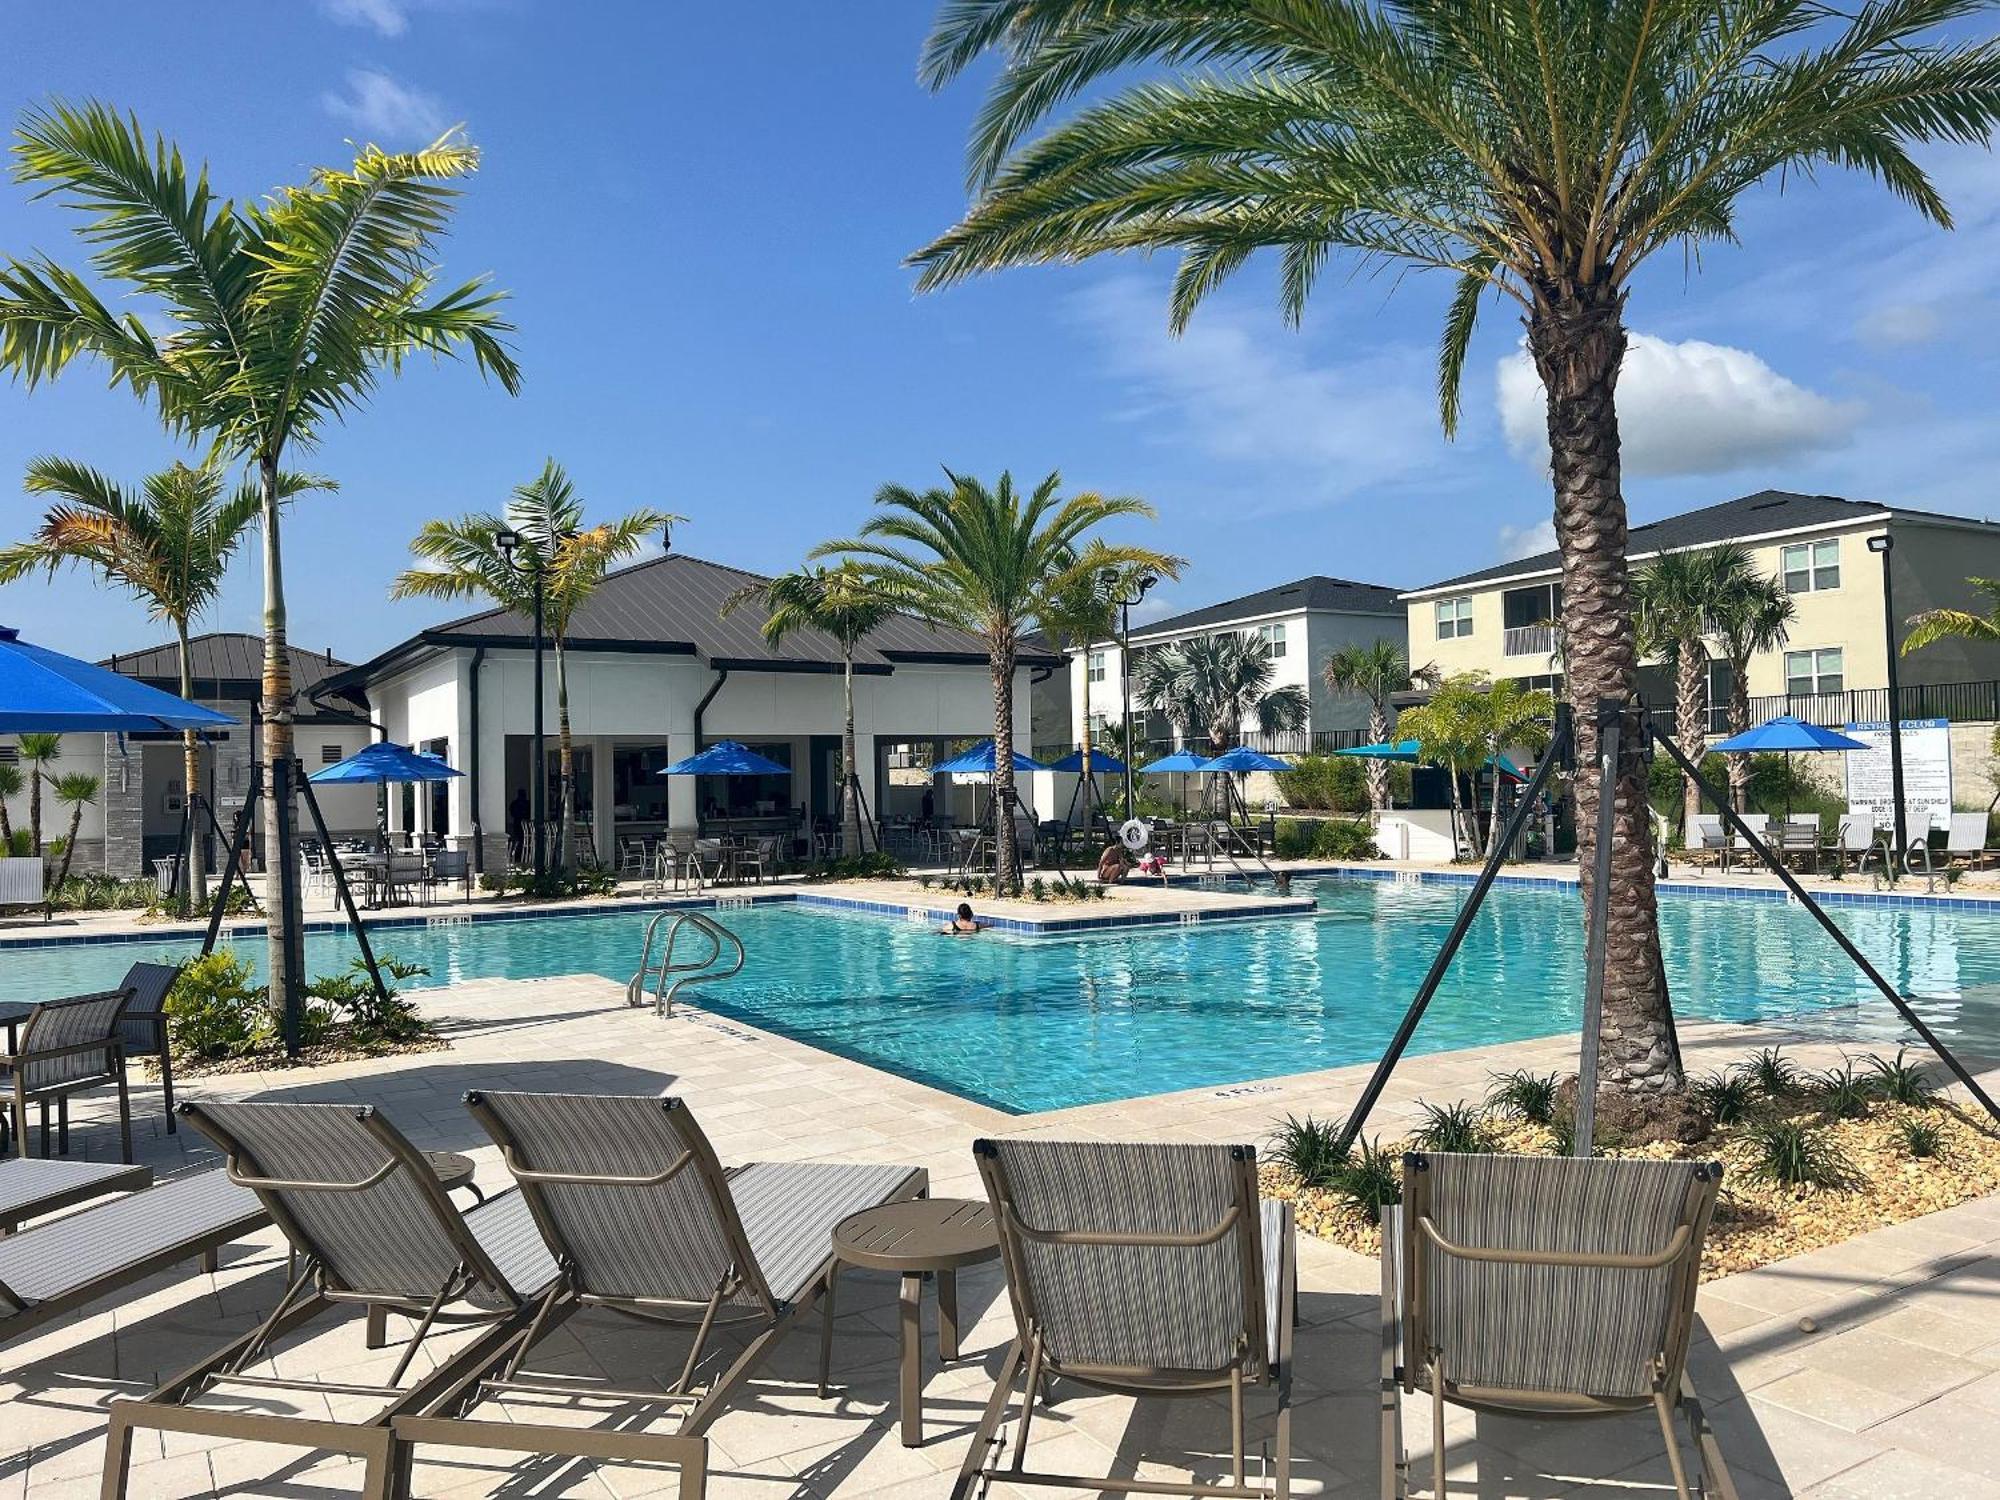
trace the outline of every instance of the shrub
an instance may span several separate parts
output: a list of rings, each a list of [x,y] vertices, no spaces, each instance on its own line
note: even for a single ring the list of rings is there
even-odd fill
[[[1036,902],[1046,902],[1048,898],[1048,886],[1043,877],[1036,876],[1028,883],[1028,893],[1031,899]]]
[[[390,954],[378,955],[377,965],[384,977],[385,995],[378,995],[363,958],[353,957],[347,970],[335,975],[318,977],[305,987],[307,996],[323,1003],[318,1007],[308,1007],[308,1013],[316,1009],[325,1011],[324,1018],[314,1020],[320,1035],[309,1040],[302,1032],[302,1042],[324,1039],[327,1032],[344,1018],[353,1040],[361,1043],[410,1041],[422,1035],[429,1029],[419,1016],[414,1003],[403,997],[394,983],[429,975],[427,966],[402,962]]]
[[[1401,1203],[1402,1192],[1395,1161],[1374,1142],[1363,1142],[1360,1157],[1351,1160],[1342,1167],[1333,1188],[1347,1202],[1365,1215],[1371,1223],[1380,1223],[1382,1208]]]
[[[1805,1074],[1789,1059],[1784,1057],[1780,1048],[1772,1047],[1755,1052],[1743,1066],[1743,1070],[1763,1097],[1774,1100],[1785,1100],[1800,1096],[1806,1085]]]
[[[1467,1104],[1457,1102],[1442,1106],[1420,1104],[1424,1121],[1412,1135],[1412,1142],[1422,1149],[1439,1152],[1476,1154],[1491,1151],[1494,1146],[1493,1134],[1481,1111]]]
[[[1935,1102],[1935,1088],[1924,1066],[1905,1062],[1907,1048],[1899,1048],[1893,1060],[1886,1060],[1878,1055],[1869,1057],[1868,1063],[1873,1075],[1868,1081],[1873,1093],[1884,1100],[1915,1108],[1926,1108]]]
[[[1343,756],[1307,755],[1299,758],[1290,770],[1273,774],[1287,807],[1352,813],[1367,810],[1368,802],[1365,768],[1359,759]]]
[[[538,876],[533,871],[513,870],[482,874],[479,880],[481,889],[502,896],[517,894],[535,900],[561,900],[612,895],[617,889],[617,877],[615,871],[593,868],[589,869],[551,869]]]
[[[1754,1081],[1744,1073],[1735,1071],[1715,1071],[1689,1085],[1690,1092],[1698,1106],[1718,1125],[1739,1124],[1748,1117],[1756,1101],[1757,1091]]]
[[[1914,1159],[1931,1159],[1943,1155],[1945,1140],[1943,1128],[1937,1121],[1907,1116],[1898,1122],[1897,1132],[1908,1155]]]
[[[893,855],[885,851],[877,850],[843,856],[816,863],[808,868],[806,878],[813,882],[853,879],[899,877],[907,873],[907,867]]]
[[[1282,859],[1300,859],[1310,857],[1313,847],[1313,835],[1308,826],[1296,819],[1279,819],[1274,827],[1273,854]]]
[[[1289,1115],[1274,1130],[1271,1157],[1274,1162],[1292,1173],[1305,1187],[1334,1188],[1348,1165],[1349,1156],[1336,1150],[1341,1128],[1332,1122],[1323,1122],[1309,1114],[1302,1119]]]
[[[170,1047],[175,1054],[197,1059],[217,1059],[240,1055],[265,1044],[276,1034],[266,987],[250,985],[251,965],[231,949],[223,948],[186,964],[165,1000]]]
[[[1753,1177],[1789,1187],[1839,1189],[1853,1185],[1854,1175],[1845,1159],[1819,1128],[1788,1119],[1754,1125],[1744,1136],[1752,1155],[1749,1171]]]
[[[1494,1074],[1486,1098],[1488,1107],[1498,1113],[1533,1124],[1547,1126],[1555,1119],[1558,1082],[1556,1074],[1537,1075],[1526,1069],[1517,1069],[1510,1072]]]
[[[1829,1069],[1813,1077],[1810,1083],[1811,1098],[1826,1119],[1856,1119],[1865,1116],[1874,1090],[1871,1081],[1857,1074],[1851,1061],[1845,1061],[1839,1068]]]
[[[123,879],[93,872],[70,876],[52,893],[51,906],[56,911],[147,909],[155,903],[156,883],[146,878]]]
[[[1374,859],[1378,853],[1371,826],[1363,820],[1329,820],[1320,824],[1313,846],[1315,857],[1344,860]]]

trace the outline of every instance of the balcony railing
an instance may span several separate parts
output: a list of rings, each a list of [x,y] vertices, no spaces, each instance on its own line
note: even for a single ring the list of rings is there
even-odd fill
[[[1538,624],[1506,628],[1503,632],[1503,652],[1507,657],[1530,656],[1548,657],[1554,651],[1554,629],[1550,625]]]

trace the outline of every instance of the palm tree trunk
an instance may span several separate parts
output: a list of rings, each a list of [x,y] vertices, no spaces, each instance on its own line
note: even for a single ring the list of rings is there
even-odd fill
[[[181,887],[180,911],[184,915],[192,907],[197,910],[206,900],[206,840],[195,799],[202,794],[200,737],[197,731],[191,729],[183,731],[184,769],[184,805],[188,811],[190,839]],[[187,623],[185,619],[175,620],[178,644],[180,697],[191,702],[194,690]]]
[[[1475,826],[1468,833],[1462,794],[1461,773],[1455,761],[1449,761],[1448,766],[1450,805],[1454,843],[1453,863],[1458,861],[1457,843],[1461,833],[1465,835],[1468,847],[1475,847],[1477,842],[1477,831]]]
[[[861,820],[858,792],[857,748],[855,728],[853,653],[850,646],[843,654],[844,721],[842,746],[841,829],[841,852],[847,856],[862,853]]]
[[[1387,801],[1389,768],[1387,761],[1371,756],[1364,761],[1364,771],[1371,810],[1378,813],[1386,809]],[[1381,744],[1387,741],[1388,725],[1384,704],[1377,698],[1370,698],[1369,729],[1371,743]]]
[[[558,844],[554,868],[565,871],[569,868],[572,852],[572,829],[575,801],[574,754],[567,686],[567,663],[564,641],[560,635],[553,639],[553,648],[558,705],[559,765],[559,784]]]
[[[12,855],[13,829],[4,797],[0,797],[0,859]]]
[[[1698,765],[1706,736],[1706,686],[1708,658],[1701,641],[1682,641],[1676,654],[1676,732],[1685,751]],[[1701,810],[1701,794],[1692,778],[1684,778],[1684,838],[1693,830],[1693,819]]]
[[[277,455],[268,452],[260,458],[261,514],[264,572],[264,653],[261,712],[264,740],[265,897],[270,1004],[281,1019],[287,1053],[296,1055],[305,981],[302,916],[297,902],[295,818],[292,778],[294,755],[292,687],[288,661],[280,531]]]
[[[38,858],[43,855],[42,826],[42,785],[45,778],[40,758],[30,761],[29,785],[30,842],[32,854]]]
[[[1082,721],[1080,740],[1080,769],[1082,778],[1083,816],[1086,830],[1094,830],[1093,805],[1101,807],[1094,779],[1092,758],[1093,754],[1091,719],[1086,700],[1086,709]]]
[[[1011,633],[1005,632],[993,636],[990,659],[994,700],[994,737],[995,769],[993,775],[996,827],[996,891],[1003,894],[1017,890],[1021,882],[1020,860],[1013,813],[1015,790],[1013,765],[1013,691],[1016,645]]]
[[[1627,514],[1622,494],[1615,387],[1626,344],[1620,293],[1601,283],[1583,287],[1569,282],[1537,286],[1528,343],[1545,387],[1555,501],[1554,522],[1562,560],[1563,624],[1570,664],[1567,686],[1575,713],[1578,768],[1575,778],[1580,890],[1587,911],[1595,892],[1594,851],[1600,778],[1595,710],[1600,699],[1631,704],[1636,690],[1637,657],[1626,554]],[[1639,727],[1634,716],[1623,736],[1613,789],[1614,807],[1606,911],[1600,1068],[1597,1082],[1642,1092],[1678,1088],[1682,1082],[1671,1043],[1671,1017],[1660,958],[1656,897],[1650,858],[1649,802]]]
[[[1728,712],[1728,726],[1732,737],[1749,730],[1749,695],[1747,690],[1748,656],[1739,659],[1732,657]],[[1748,752],[1728,752],[1728,782],[1731,805],[1740,812],[1747,807],[1750,776],[1750,756]],[[1693,756],[1694,750],[1685,752]]]
[[[51,889],[59,889],[69,877],[74,855],[84,802],[80,799],[72,804],[67,837],[59,871]]]

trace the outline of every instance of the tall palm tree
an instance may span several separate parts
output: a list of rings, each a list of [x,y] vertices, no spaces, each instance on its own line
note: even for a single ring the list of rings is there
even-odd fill
[[[1904,656],[1952,637],[1979,642],[2000,641],[2000,580],[1973,576],[1966,580],[1987,602],[1987,612],[1983,615],[1968,610],[1942,608],[1926,611],[1910,616],[1906,623],[1908,630],[1899,652]]]
[[[32,538],[0,551],[0,585],[40,568],[52,575],[66,564],[80,565],[143,600],[151,617],[171,624],[176,635],[180,697],[188,700],[194,692],[189,646],[191,623],[214,603],[233,555],[262,512],[259,488],[245,482],[228,491],[222,466],[215,460],[196,466],[178,462],[147,477],[135,491],[124,488],[84,463],[46,456],[30,463],[25,482],[27,492],[56,498]],[[205,836],[191,823],[186,875],[181,892],[182,909],[206,899]],[[183,731],[184,783],[191,798],[203,787],[200,733]],[[281,501],[310,489],[333,489],[331,480],[285,472],[278,477]]]
[[[96,801],[101,789],[101,779],[91,773],[71,772],[48,778],[55,803],[70,808],[69,822],[59,869],[50,888],[51,893],[67,881],[72,866],[83,809]]]
[[[1731,737],[1750,729],[1748,678],[1750,660],[1757,654],[1780,649],[1787,640],[1789,627],[1796,615],[1796,605],[1780,580],[1751,572],[1738,578],[1722,600],[1715,619],[1716,631],[1731,670],[1726,720]],[[1730,752],[1727,759],[1730,801],[1739,811],[1747,806],[1751,764],[1749,752]]]
[[[1717,631],[1719,615],[1729,596],[1756,576],[1747,551],[1733,544],[1665,553],[1638,570],[1632,580],[1639,651],[1667,659],[1674,667],[1677,738],[1697,760],[1708,730],[1709,636]],[[1684,828],[1693,828],[1692,819],[1700,810],[1700,793],[1692,778],[1684,778]]]
[[[1139,700],[1164,713],[1185,738],[1204,737],[1210,757],[1221,754],[1238,741],[1245,720],[1254,716],[1262,733],[1282,733],[1302,729],[1309,719],[1310,699],[1305,689],[1295,684],[1272,687],[1274,670],[1264,646],[1252,635],[1231,631],[1169,643],[1147,654],[1135,670],[1134,689]]]
[[[854,656],[860,641],[892,617],[896,611],[858,565],[849,562],[833,567],[810,565],[740,589],[721,607],[724,616],[755,599],[768,611],[761,633],[775,647],[798,630],[812,630],[831,638],[842,652],[844,712],[840,806],[841,853],[854,854],[863,850],[863,829],[860,805],[854,699]]]
[[[1322,679],[1331,694],[1358,693],[1369,702],[1369,736],[1371,743],[1384,743],[1389,735],[1388,698],[1410,686],[1410,664],[1405,650],[1393,641],[1379,638],[1367,643],[1351,643],[1330,653],[1322,666]],[[1390,768],[1385,760],[1367,758],[1364,763],[1371,810],[1379,812],[1386,807]]]
[[[42,784],[50,779],[46,767],[61,758],[63,737],[57,732],[31,732],[17,735],[17,747],[20,758],[28,763],[27,775],[30,823],[30,854],[37,856],[43,854],[42,825]]]
[[[390,598],[459,599],[482,596],[525,618],[533,612],[536,575],[542,578],[545,627],[554,656],[559,742],[559,865],[566,868],[570,858],[575,801],[574,751],[569,708],[567,643],[573,616],[594,593],[614,564],[637,555],[653,532],[662,532],[683,518],[642,506],[613,520],[586,527],[583,522],[584,504],[562,466],[550,457],[536,478],[514,488],[504,515],[474,514],[426,522],[410,545],[414,556],[437,566],[408,569],[398,575],[390,588]],[[510,535],[518,540],[511,558],[501,544]]]
[[[1173,576],[1179,560],[1138,546],[1104,543],[1085,556],[1094,528],[1119,516],[1154,514],[1144,501],[1086,491],[1063,498],[1060,474],[1052,472],[1024,496],[1006,471],[993,486],[947,471],[949,485],[918,492],[896,484],[883,485],[876,498],[877,511],[853,538],[822,544],[810,556],[837,556],[858,562],[873,584],[899,606],[931,622],[981,636],[987,645],[993,694],[996,822],[996,887],[1017,890],[1022,876],[1013,817],[1014,682],[1020,637],[1038,620],[1050,595],[1069,589],[1086,568],[1134,566]]]
[[[21,794],[24,784],[23,776],[18,765],[12,762],[0,762],[0,858],[8,857],[14,853],[14,834],[7,802]]]
[[[294,699],[287,649],[280,512],[287,450],[312,446],[328,426],[356,411],[413,356],[466,355],[511,394],[520,381],[496,294],[478,279],[440,290],[435,252],[454,215],[458,183],[478,170],[479,152],[453,134],[408,154],[363,147],[348,168],[326,168],[252,203],[216,198],[203,167],[191,173],[178,148],[105,104],[55,104],[24,115],[13,147],[15,180],[81,214],[90,255],[87,275],[44,256],[0,261],[0,365],[31,385],[56,376],[85,355],[156,408],[168,427],[252,468],[259,491],[264,574],[263,753],[269,769],[265,814],[267,870],[291,870],[296,862]],[[296,1046],[304,980],[303,926],[294,882],[278,879],[267,893],[270,991],[289,1046]],[[99,283],[142,298],[143,311],[115,312],[97,293]]]
[[[1444,270],[1454,284],[1441,343],[1439,398],[1446,431],[1456,429],[1463,371],[1481,302],[1505,298],[1518,305],[1545,393],[1572,699],[1579,709],[1578,823],[1584,900],[1591,899],[1598,781],[1594,703],[1634,698],[1638,658],[1629,597],[1615,389],[1626,346],[1625,303],[1639,267],[1662,249],[1690,257],[1735,234],[1737,204],[1755,185],[1832,165],[1867,171],[1933,223],[1949,225],[1949,209],[1908,148],[1929,141],[1987,142],[2000,112],[2000,41],[1935,42],[1926,33],[1978,10],[1977,0],[1886,0],[1843,15],[1816,0],[1459,0],[944,0],[921,69],[937,88],[996,51],[1001,59],[968,152],[975,201],[963,220],[914,256],[926,290],[1002,267],[1162,248],[1182,253],[1170,305],[1174,327],[1260,248],[1279,251],[1282,311],[1295,322],[1337,251],[1361,266]],[[1659,948],[1641,737],[1630,733],[1616,775],[1602,1081],[1648,1090],[1678,1086]],[[1080,95],[1090,101],[1030,143],[1034,128]]]

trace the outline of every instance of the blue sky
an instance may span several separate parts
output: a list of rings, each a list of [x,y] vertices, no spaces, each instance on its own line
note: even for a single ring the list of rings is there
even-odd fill
[[[963,208],[962,148],[977,86],[928,95],[914,81],[928,0],[723,7],[509,0],[241,0],[204,6],[18,8],[9,15],[9,114],[50,95],[114,100],[209,164],[218,191],[251,196],[341,158],[348,138],[406,146],[461,120],[487,154],[447,248],[447,273],[490,272],[513,296],[526,389],[512,400],[464,367],[415,368],[300,463],[339,479],[342,493],[301,503],[286,527],[293,638],[359,660],[439,616],[438,607],[385,601],[408,537],[426,517],[494,507],[552,453],[599,511],[645,503],[687,514],[676,548],[766,572],[861,523],[881,482],[931,483],[940,467],[1040,477],[1147,497],[1161,519],[1130,531],[1194,560],[1154,607],[1188,609],[1313,571],[1409,587],[1547,544],[1538,393],[1518,364],[1519,324],[1492,305],[1475,344],[1461,437],[1442,439],[1433,398],[1433,346],[1447,287],[1430,278],[1327,280],[1302,330],[1281,325],[1262,269],[1245,274],[1177,341],[1164,331],[1164,260],[1028,270],[919,299],[900,260]],[[1622,386],[1631,510],[1641,520],[1772,485],[1966,513],[1997,513],[1993,267],[2000,264],[2000,165],[1983,150],[1931,156],[1961,221],[1956,234],[1935,232],[1865,181],[1837,176],[1760,193],[1740,215],[1745,248],[1710,252],[1699,268],[1663,257],[1635,287],[1628,319],[1640,338]],[[24,534],[39,512],[12,479],[36,453],[67,453],[132,479],[176,456],[145,408],[82,366],[35,393],[0,384],[0,535]],[[0,588],[0,621],[82,654],[137,647],[162,637],[137,605],[71,578]],[[81,257],[60,212],[0,183],[0,251]],[[244,558],[211,627],[257,629],[259,577]]]

